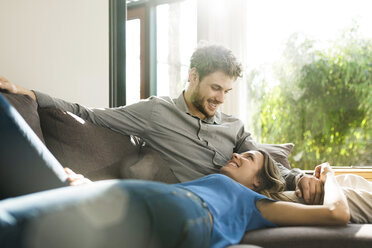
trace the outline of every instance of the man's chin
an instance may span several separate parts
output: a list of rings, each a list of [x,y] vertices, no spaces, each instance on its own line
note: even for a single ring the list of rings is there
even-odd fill
[[[210,118],[214,116],[215,114],[215,110],[214,112],[208,111],[207,112],[205,108],[202,109],[199,109],[199,110],[206,118]]]
[[[214,116],[216,112],[217,111],[210,111],[210,110],[208,111],[207,112],[205,108],[204,110],[204,115],[208,118],[210,118]]]

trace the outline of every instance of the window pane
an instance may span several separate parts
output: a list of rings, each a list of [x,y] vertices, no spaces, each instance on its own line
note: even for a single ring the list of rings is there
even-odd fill
[[[308,1],[306,5],[294,0],[284,0],[280,1],[249,1],[248,15],[248,78],[248,97],[240,101],[251,101],[250,111],[256,113],[246,121],[258,140],[265,143],[280,143],[289,142],[296,143],[290,161],[292,166],[307,169],[312,169],[321,162],[328,161],[334,166],[372,166],[372,85],[372,31],[371,27],[372,17],[369,12],[371,5],[368,1]]]
[[[126,67],[126,105],[131,104],[139,101],[140,99],[140,48],[140,19],[135,19],[126,21],[126,62],[127,60]]]
[[[157,6],[157,95],[165,95],[173,97],[177,97],[182,91],[187,81],[188,75],[189,60],[191,55],[197,44],[196,38],[197,34],[197,28],[196,23],[197,19],[196,4],[196,0],[188,0],[169,4],[165,4]]]

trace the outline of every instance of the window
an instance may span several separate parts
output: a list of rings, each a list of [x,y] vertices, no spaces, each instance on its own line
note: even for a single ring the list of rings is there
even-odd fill
[[[146,97],[145,94],[145,28],[145,7],[137,7],[127,11],[128,15],[126,25],[126,93],[126,104],[131,104],[137,102],[141,99]]]
[[[126,28],[127,35],[126,48],[126,56],[127,60],[131,62],[126,64],[126,80],[127,84],[126,95],[126,104],[134,103],[140,100],[140,83],[141,79],[140,54],[141,49],[140,48],[140,21],[141,20],[137,19],[127,21]]]
[[[177,97],[185,86],[188,79],[189,60],[197,44],[196,7],[196,0],[187,0],[185,1],[177,2],[166,4],[158,5],[156,9],[157,13],[157,22],[156,26],[157,34],[157,95]]]
[[[367,1],[311,1],[303,2],[288,0],[280,1],[249,1],[247,12],[247,50],[247,81],[248,95],[240,101],[251,101],[249,110],[252,114],[246,121],[257,139],[265,143],[293,142],[296,146],[292,152],[291,165],[304,169],[313,169],[315,165],[328,160],[333,166],[365,166],[372,165],[372,113],[372,66],[372,31],[371,27],[372,19],[368,11],[372,5]]]
[[[145,38],[151,44],[155,44],[155,53],[156,59],[150,61],[150,66],[156,68],[156,73],[151,75],[151,86],[155,88],[156,94],[177,97],[185,86],[188,74],[189,58],[200,39],[227,45],[243,63],[244,76],[236,85],[222,109],[226,114],[233,114],[242,119],[256,140],[263,143],[294,143],[295,147],[290,158],[291,166],[303,169],[312,169],[321,162],[328,161],[334,166],[355,166],[365,168],[372,165],[372,66],[372,17],[369,13],[372,3],[361,0],[330,0],[326,1],[266,0],[259,1],[237,0],[150,0],[141,2],[155,12],[154,27],[149,29],[156,33],[156,39]],[[138,52],[133,56],[133,64],[137,69],[132,70],[137,76],[132,82],[138,82]],[[138,23],[128,24],[128,29],[138,29]],[[130,90],[130,93],[138,97],[138,90]],[[138,31],[133,31],[133,37],[138,37]],[[138,89],[138,83],[133,87]]]

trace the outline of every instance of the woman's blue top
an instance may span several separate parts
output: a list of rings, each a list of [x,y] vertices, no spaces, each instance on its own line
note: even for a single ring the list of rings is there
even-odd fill
[[[234,244],[238,244],[246,231],[268,227],[275,227],[276,225],[263,217],[255,205],[256,201],[262,199],[270,199],[265,196],[255,192],[226,176],[221,174],[212,174],[193,181],[175,185],[190,191],[197,195],[206,203],[213,218],[213,225],[211,241],[210,247],[225,247]]]

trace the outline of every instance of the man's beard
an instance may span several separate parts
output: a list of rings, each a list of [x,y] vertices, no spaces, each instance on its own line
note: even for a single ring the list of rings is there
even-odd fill
[[[191,103],[207,118],[213,117],[214,116],[214,112],[212,115],[208,114],[208,113],[203,105],[204,100],[205,102],[205,97],[201,97],[199,93],[199,85],[198,88],[192,93],[191,98]]]

